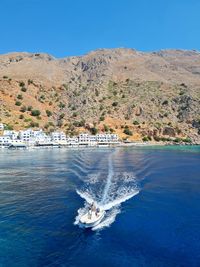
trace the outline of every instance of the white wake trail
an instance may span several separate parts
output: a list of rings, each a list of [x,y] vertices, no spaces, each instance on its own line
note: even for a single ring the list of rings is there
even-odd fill
[[[108,194],[109,189],[111,185],[112,178],[114,174],[113,168],[112,157],[112,153],[109,157],[108,164],[108,176],[107,180],[103,194],[103,195],[102,199],[101,204],[104,204],[107,196]]]
[[[139,189],[135,175],[132,173],[115,173],[113,166],[113,152],[108,159],[108,173],[106,181],[104,187],[102,182],[103,182],[106,173],[99,173],[92,176],[90,175],[86,180],[87,182],[81,190],[77,190],[78,195],[85,200],[84,207],[79,209],[74,223],[80,226],[79,222],[81,216],[87,212],[89,206],[94,202],[96,202],[98,206],[105,210],[106,210],[106,214],[103,220],[96,226],[91,229],[94,230],[99,230],[105,227],[109,227],[115,220],[116,216],[120,213],[120,204],[130,199],[139,193]]]

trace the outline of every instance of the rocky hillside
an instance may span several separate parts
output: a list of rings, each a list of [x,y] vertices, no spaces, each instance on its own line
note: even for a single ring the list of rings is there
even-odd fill
[[[93,133],[100,131],[109,131],[118,133],[123,138],[127,138],[131,140],[168,140],[172,139],[200,143],[200,55],[199,51],[170,50],[148,53],[139,52],[131,49],[104,49],[95,51],[83,56],[57,59],[47,54],[35,53],[13,53],[0,56],[0,121],[7,124],[7,128],[19,129],[29,127],[42,127],[49,131],[59,128],[72,135],[82,131],[89,131]]]

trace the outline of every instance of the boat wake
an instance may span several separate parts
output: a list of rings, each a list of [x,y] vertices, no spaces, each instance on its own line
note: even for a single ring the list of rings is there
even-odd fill
[[[87,177],[86,181],[87,181],[81,189],[77,190],[78,195],[85,200],[84,207],[79,209],[74,224],[81,226],[80,221],[81,216],[87,212],[89,206],[95,201],[101,209],[106,210],[106,214],[103,220],[97,225],[92,228],[92,230],[99,230],[110,226],[114,222],[116,217],[121,211],[120,207],[122,203],[133,197],[139,193],[139,187],[136,178],[133,173],[126,173],[128,172],[120,173],[115,173],[113,167],[112,158],[112,154],[109,158],[108,167],[108,172],[106,177],[104,173],[98,173],[98,175],[91,175]]]

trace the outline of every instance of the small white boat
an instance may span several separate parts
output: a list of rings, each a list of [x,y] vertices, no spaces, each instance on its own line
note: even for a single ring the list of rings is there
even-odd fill
[[[97,225],[101,222],[104,217],[106,212],[103,210],[99,208],[96,208],[96,210],[92,210],[90,207],[86,213],[81,216],[79,222],[80,220],[81,225],[85,227],[85,228],[89,228],[93,227]]]

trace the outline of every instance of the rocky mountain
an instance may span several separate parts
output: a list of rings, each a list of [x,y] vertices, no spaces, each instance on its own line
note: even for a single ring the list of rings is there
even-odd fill
[[[115,132],[123,138],[127,138],[131,140],[172,140],[200,143],[200,53],[196,51],[176,50],[162,50],[158,52],[145,53],[130,49],[123,49],[104,49],[93,51],[86,55],[59,59],[47,54],[39,53],[13,53],[0,55],[0,121],[7,124],[7,128],[20,129],[28,127],[42,127],[49,131],[59,128],[72,135],[82,131],[90,131],[94,133],[98,131]]]

